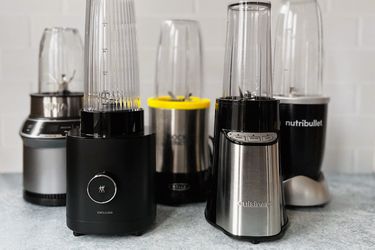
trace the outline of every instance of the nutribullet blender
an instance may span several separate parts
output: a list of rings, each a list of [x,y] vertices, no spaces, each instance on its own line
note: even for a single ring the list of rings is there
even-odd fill
[[[158,53],[156,76],[156,97],[149,99],[151,128],[156,132],[157,157],[156,172],[156,189],[158,202],[170,205],[177,205],[192,202],[201,202],[206,201],[210,168],[210,152],[208,141],[208,123],[210,100],[201,98],[202,80],[202,56],[200,28],[198,21],[188,20],[166,20],[162,24]]]
[[[140,105],[140,93],[134,7],[133,0],[87,0],[85,52],[85,88],[84,105],[81,115],[81,129],[71,131],[67,138],[67,225],[76,235],[91,234],[121,235],[123,234],[140,235],[149,229],[153,223],[156,215],[156,206],[154,194],[155,156],[155,135],[144,128],[144,112]]]
[[[283,200],[282,180],[279,163],[279,135],[280,131],[279,110],[279,101],[272,97],[271,25],[271,5],[269,1],[243,1],[229,5],[224,81],[224,92],[223,97],[217,99],[216,106],[213,175],[213,183],[208,200],[205,214],[207,221],[231,237],[256,243],[280,238],[285,230],[287,223]]]
[[[79,126],[80,111],[82,107],[83,95],[83,45],[78,30],[70,28],[63,28],[55,27],[45,29],[40,43],[39,60],[39,92],[31,95],[31,112],[20,133],[23,140],[23,175],[24,199],[29,202],[40,205],[49,206],[60,206],[65,205],[66,193],[66,132]]]
[[[274,61],[274,76],[275,86],[274,93],[281,102],[280,108],[281,122],[281,164],[284,175],[284,185],[287,205],[294,206],[320,206],[329,202],[330,196],[327,184],[321,169],[324,154],[327,123],[327,115],[329,98],[324,96],[322,91],[323,61],[323,32],[320,8],[316,0],[283,0],[277,23]]]

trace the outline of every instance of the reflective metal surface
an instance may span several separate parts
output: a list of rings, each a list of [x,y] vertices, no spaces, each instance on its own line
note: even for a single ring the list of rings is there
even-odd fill
[[[157,172],[180,174],[199,172],[209,169],[209,157],[208,114],[208,109],[194,110],[170,110],[150,108],[151,114],[150,120],[152,129],[156,132],[156,149],[157,157],[156,166]]]
[[[67,132],[75,128],[79,128],[80,124],[80,119],[68,120],[60,120],[38,119],[27,119],[24,124],[20,132],[21,138],[38,139],[65,139]]]
[[[316,181],[310,178],[303,176],[297,176],[288,180],[284,181],[284,189],[285,193],[286,205],[303,207],[320,206],[327,204],[331,199],[327,183],[323,174],[321,174],[320,179]]]
[[[63,139],[55,140],[57,139],[48,140],[28,139],[24,139],[24,156],[23,160],[24,162],[23,167],[24,189],[29,192],[41,194],[66,194],[66,159],[65,140]]]
[[[25,122],[20,132],[23,142],[23,166],[24,190],[36,194],[44,194],[48,195],[55,194],[66,194],[66,155],[65,142],[66,132],[76,127],[79,127],[80,121],[80,113],[82,106],[83,93],[71,93],[67,95],[47,94],[31,94],[31,113],[29,117]]]
[[[277,133],[255,133],[235,132],[228,132],[227,135],[228,138],[236,143],[247,143],[266,144],[271,143],[277,140],[278,136]]]
[[[317,96],[293,96],[289,97],[279,96],[274,97],[279,100],[280,100],[280,103],[285,104],[293,104],[308,105],[323,104],[327,104],[330,102],[330,98],[329,97]]]
[[[83,98],[83,94],[77,93],[78,94],[73,94],[65,96],[54,95],[50,94],[35,94],[31,95],[31,111],[30,118],[43,118],[54,119],[63,118],[67,119],[72,118],[79,118],[82,107]]]
[[[286,217],[284,213],[281,178],[280,174],[278,144],[277,139],[268,145],[261,146],[248,144],[242,145],[232,142],[224,132],[220,137],[220,157],[218,166],[217,203],[216,211],[217,215],[216,224],[232,235],[239,236],[260,237],[273,236],[278,234],[282,231],[282,227],[286,222]]]

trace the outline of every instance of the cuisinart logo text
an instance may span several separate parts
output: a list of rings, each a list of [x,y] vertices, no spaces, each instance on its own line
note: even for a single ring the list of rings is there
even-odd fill
[[[266,202],[249,201],[240,201],[239,203],[238,201],[238,206],[246,208],[266,208],[270,207],[271,204]]]
[[[323,122],[321,119],[320,121],[316,120],[311,121],[303,120],[301,121],[297,120],[295,121],[287,121],[285,122],[285,126],[292,127],[323,127]]]

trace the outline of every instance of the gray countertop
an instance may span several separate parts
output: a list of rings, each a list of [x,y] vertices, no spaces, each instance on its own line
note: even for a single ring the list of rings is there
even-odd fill
[[[371,249],[375,249],[375,177],[371,175],[363,176],[329,176],[328,179],[333,197],[332,202],[324,208],[288,210],[290,225],[284,237],[279,241],[254,245],[250,243],[233,240],[208,224],[205,220],[203,215],[205,204],[190,205],[178,208],[159,206],[155,228],[141,237],[110,237],[88,236],[74,237],[65,224],[65,208],[48,208],[31,205],[23,201],[21,175],[0,175],[0,249],[7,249],[111,249],[231,249]]]

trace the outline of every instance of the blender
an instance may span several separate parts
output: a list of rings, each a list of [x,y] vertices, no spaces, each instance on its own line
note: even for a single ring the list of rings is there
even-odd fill
[[[208,123],[210,99],[201,98],[202,78],[202,54],[200,27],[198,21],[188,20],[167,20],[162,23],[157,63],[156,78],[156,97],[148,99],[148,104],[150,108],[150,121],[152,129],[156,132],[156,189],[158,202],[170,205],[177,205],[192,202],[201,202],[206,201],[210,167],[210,151],[208,141]]]
[[[113,235],[140,235],[149,230],[155,219],[156,207],[154,192],[155,158],[155,135],[147,130],[144,126],[144,112],[140,105],[140,94],[134,4],[133,0],[87,0],[85,52],[85,85],[84,106],[81,112],[81,129],[71,131],[67,138],[67,225],[73,232],[75,236],[86,234]]]
[[[80,111],[82,107],[83,91],[83,45],[77,29],[54,27],[45,29],[40,43],[39,60],[39,89],[38,93],[31,94],[31,111],[21,130],[20,134],[23,140],[23,175],[24,199],[29,202],[40,205],[49,206],[65,206],[66,192],[66,132],[79,126]]]
[[[304,207],[324,205],[330,201],[330,196],[327,183],[321,169],[324,154],[327,123],[327,117],[329,98],[323,95],[323,31],[321,14],[318,2],[314,0],[283,0],[277,23],[274,61],[274,74],[275,86],[274,93],[281,102],[280,106],[281,126],[281,165],[284,176],[284,186],[287,205]]]
[[[280,132],[279,109],[279,101],[272,97],[271,27],[271,3],[267,1],[243,1],[229,5],[228,10],[228,18],[227,39],[224,78],[224,96],[216,100],[213,176],[212,185],[209,195],[205,214],[207,221],[231,237],[256,243],[278,239],[284,234],[288,220],[285,212],[282,185],[282,178],[279,163],[279,136]]]

